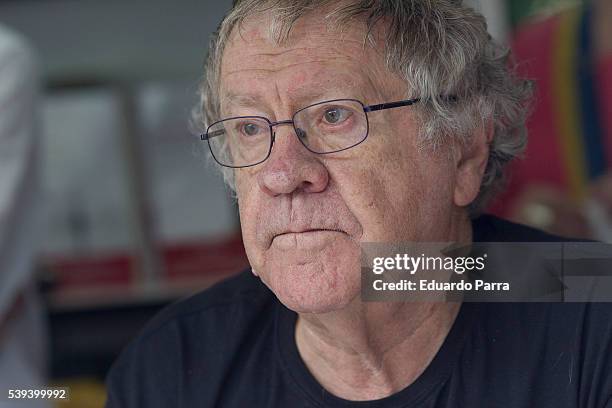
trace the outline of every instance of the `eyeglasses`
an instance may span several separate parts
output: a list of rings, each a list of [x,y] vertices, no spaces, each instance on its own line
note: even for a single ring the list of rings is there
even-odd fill
[[[275,139],[274,127],[282,125],[292,125],[296,135],[303,146],[311,152],[318,154],[328,154],[343,151],[359,145],[367,138],[369,131],[368,113],[388,109],[413,105],[421,99],[411,99],[366,106],[357,99],[334,99],[313,104],[296,111],[290,120],[272,122],[264,116],[244,116],[227,118],[211,124],[201,136],[201,140],[207,140],[213,158],[222,166],[233,168],[242,168],[260,164],[270,156]]]

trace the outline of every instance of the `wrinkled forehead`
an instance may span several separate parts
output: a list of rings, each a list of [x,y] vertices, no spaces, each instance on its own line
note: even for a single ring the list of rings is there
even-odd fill
[[[335,85],[349,89],[370,88],[375,91],[386,88],[390,79],[398,80],[386,67],[384,55],[384,42],[377,31],[372,34],[373,42],[367,41],[368,35],[365,23],[357,20],[339,27],[322,12],[311,12],[295,21],[286,38],[278,38],[275,33],[274,19],[268,14],[259,14],[246,19],[232,31],[223,53],[220,74],[221,106],[225,95],[235,96],[240,90],[249,93],[260,93],[270,81],[283,84],[282,91],[290,91],[299,88],[301,92],[308,91],[313,94],[320,91],[315,89],[302,89],[312,87],[331,88]],[[392,87],[398,88],[395,82]]]

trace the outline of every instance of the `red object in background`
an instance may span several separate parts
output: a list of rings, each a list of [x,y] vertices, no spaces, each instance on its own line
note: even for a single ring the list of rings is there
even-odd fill
[[[161,275],[158,282],[160,287],[178,287],[177,296],[181,287],[206,287],[222,278],[241,271],[249,265],[240,235],[236,235],[219,242],[204,241],[169,245],[160,249],[161,257]],[[81,297],[87,293],[107,295],[109,291],[118,290],[125,296],[138,292],[139,279],[137,258],[129,253],[110,253],[85,256],[47,257],[44,262],[44,269],[48,272],[52,287],[51,291],[58,295],[69,293],[77,293]],[[118,292],[113,295],[118,298],[122,294]]]
[[[89,286],[124,286],[132,284],[135,279],[135,260],[132,255],[121,253],[112,253],[86,256],[60,257],[55,257],[47,258],[44,262],[46,270],[50,272],[53,285],[59,289]]]
[[[560,15],[530,22],[518,29],[513,40],[512,47],[518,67],[518,73],[522,77],[534,80],[536,84],[532,113],[527,122],[529,137],[524,159],[515,160],[508,168],[509,178],[507,188],[493,200],[488,212],[504,217],[510,216],[518,199],[529,185],[544,185],[553,187],[562,193],[568,193],[569,185],[561,151],[559,125],[555,113],[555,93],[552,75],[555,69],[553,56],[555,36],[560,23]],[[612,55],[607,55],[596,62],[594,69],[603,129],[604,144],[608,160],[612,160]]]
[[[163,262],[166,268],[162,268],[167,278],[171,280],[178,280],[186,278],[193,279],[201,276],[204,274],[225,275],[238,272],[246,268],[249,264],[244,249],[240,234],[223,241],[218,243],[203,242],[199,243],[190,243],[169,245],[164,248],[163,253]]]
[[[509,180],[505,191],[499,194],[493,202],[489,211],[500,216],[509,216],[512,210],[512,206],[527,184],[536,182],[556,186],[565,185],[564,172],[558,140],[559,136],[553,106],[552,79],[553,47],[554,35],[560,16],[554,16],[547,19],[528,24],[519,28],[515,35],[512,48],[518,67],[518,74],[522,77],[535,81],[535,88],[533,106],[533,111],[527,121],[528,135],[528,144],[524,159],[515,160],[508,168]]]

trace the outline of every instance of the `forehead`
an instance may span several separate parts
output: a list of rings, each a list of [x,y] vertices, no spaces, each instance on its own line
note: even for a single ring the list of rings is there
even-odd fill
[[[250,18],[234,29],[225,48],[222,59],[220,78],[222,104],[230,96],[240,96],[244,99],[260,97],[264,94],[274,92],[292,97],[317,98],[330,93],[339,96],[358,96],[356,95],[338,95],[344,90],[349,92],[357,90],[364,95],[368,93],[384,93],[386,88],[397,90],[399,77],[389,72],[384,62],[383,45],[379,32],[375,30],[373,34],[376,46],[367,45],[365,23],[355,22],[340,29],[331,26],[322,13],[312,13],[296,21],[286,41],[279,43],[272,39],[269,30],[271,18],[261,15]]]

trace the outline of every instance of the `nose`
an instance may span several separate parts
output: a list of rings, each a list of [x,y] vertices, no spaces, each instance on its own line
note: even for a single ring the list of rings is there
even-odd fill
[[[302,191],[308,193],[314,193],[324,191],[329,182],[329,172],[318,156],[306,149],[298,139],[292,126],[280,126],[275,128],[274,142],[270,156],[264,163],[258,175],[258,182],[261,189],[267,194],[274,196],[285,194],[291,194],[296,191]],[[290,123],[283,123],[283,125],[290,125]]]

